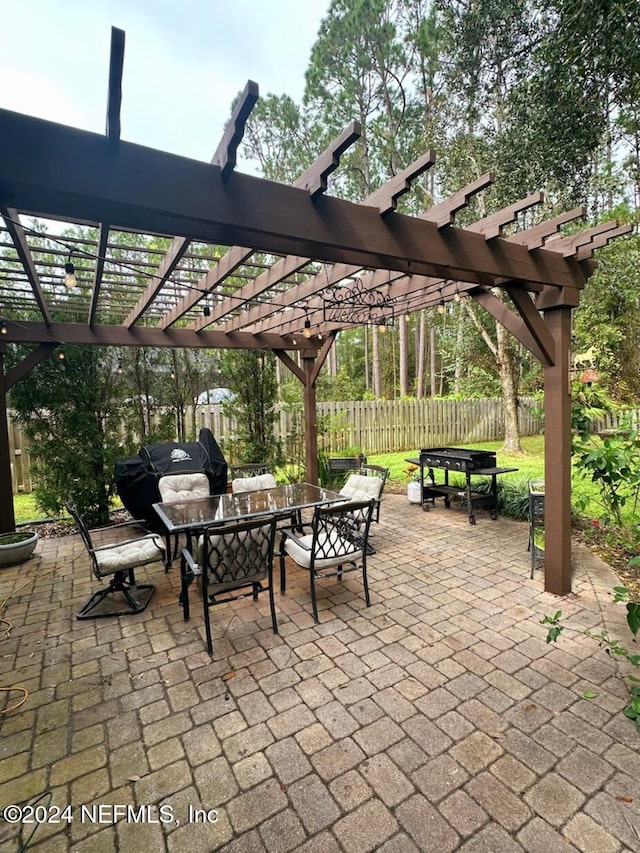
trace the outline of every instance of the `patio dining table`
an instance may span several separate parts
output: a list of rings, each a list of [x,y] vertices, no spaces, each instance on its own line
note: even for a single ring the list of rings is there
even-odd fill
[[[186,533],[189,545],[194,535],[215,524],[246,520],[263,515],[286,518],[304,509],[345,500],[339,493],[316,485],[303,482],[276,486],[272,488],[240,493],[229,493],[182,501],[153,503],[153,508],[158,515],[167,533],[171,535]]]

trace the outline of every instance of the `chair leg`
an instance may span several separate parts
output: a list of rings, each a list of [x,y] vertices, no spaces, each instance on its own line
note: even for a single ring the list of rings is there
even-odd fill
[[[362,569],[363,579],[363,583],[365,594],[366,606],[370,608],[370,598],[368,582],[366,562],[363,561]]]
[[[280,584],[281,592],[283,595],[286,591],[286,579],[285,556],[284,547],[282,547],[280,553],[279,562],[280,560]]]
[[[190,617],[189,596],[189,585],[186,572],[186,562],[183,556],[181,560],[181,590],[179,598],[179,602],[182,606],[183,612],[183,617],[184,621],[188,621]]]
[[[315,574],[313,568],[310,571],[310,589],[311,593],[312,605],[313,616],[315,623],[319,623],[316,592],[315,581]]]
[[[206,567],[203,569],[202,580],[203,606],[207,647],[210,657],[213,657],[213,647],[211,626],[209,610],[211,605],[208,592],[208,573]]]
[[[274,594],[273,585],[273,572],[271,571],[269,578],[269,600],[272,622],[273,631],[275,634],[279,634],[276,615]]]

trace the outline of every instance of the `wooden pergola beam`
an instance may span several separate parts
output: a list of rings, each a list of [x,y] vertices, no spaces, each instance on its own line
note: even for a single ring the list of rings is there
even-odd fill
[[[454,228],[439,230],[433,223],[394,213],[382,218],[375,209],[324,196],[313,202],[307,192],[233,172],[224,182],[218,167],[123,142],[113,151],[101,136],[1,109],[0,118],[0,203],[44,216],[51,215],[111,222],[113,226],[180,236],[214,243],[250,245],[268,252],[303,255],[324,260],[462,280],[500,277],[566,287],[583,287],[587,278],[576,261],[542,249],[531,250],[498,238],[488,243],[482,236]]]
[[[509,235],[508,240],[526,246],[530,249],[546,245],[547,238],[557,233],[560,226],[576,219],[583,218],[586,214],[586,208],[582,206],[558,215],[537,225],[522,231]],[[551,243],[547,248],[551,248]]]
[[[536,356],[544,368],[555,365],[556,360],[555,344],[544,318],[540,314],[529,294],[516,288],[506,287],[507,292],[529,332],[534,339],[543,357]]]
[[[207,327],[233,311],[241,303],[255,298],[281,280],[306,265],[310,259],[290,256],[275,263],[276,270],[272,267],[236,293],[214,306],[209,317],[200,319],[194,323],[193,328],[199,330]],[[338,166],[342,155],[361,135],[360,123],[354,121],[344,130],[294,182],[293,186],[307,190],[313,199],[326,190],[329,176]],[[194,292],[185,297],[160,323],[161,328],[167,328],[178,319],[206,293],[223,280],[238,264],[230,265],[241,255],[244,262],[254,251],[233,247],[219,262],[214,271],[210,270],[196,286],[197,290],[203,291],[202,295]]]
[[[135,327],[131,330],[121,326],[94,324],[55,323],[48,324],[26,321],[15,322],[6,318],[7,335],[3,335],[3,343],[39,343],[114,346],[233,349],[295,350],[317,352],[318,344],[302,339],[296,347],[288,340],[274,334],[253,334],[238,332],[228,334],[217,331],[194,332],[190,329],[173,329],[165,330],[149,327]]]
[[[258,85],[249,79],[238,100],[230,118],[226,129],[211,159],[211,164],[219,167],[222,181],[226,180],[236,164],[236,152],[243,135],[246,122],[258,98]],[[160,291],[185,254],[192,240],[186,236],[174,236],[171,244],[157,271],[155,278],[147,287],[123,324],[129,328],[134,325]],[[252,249],[236,247],[233,258],[228,258],[226,267],[232,269],[236,267],[252,254]],[[231,262],[237,260],[232,267]]]
[[[103,222],[100,226],[98,241],[97,255],[94,272],[91,299],[88,316],[88,325],[95,323],[106,256],[107,245],[108,241],[110,228],[108,223]]]
[[[467,226],[466,230],[481,234],[487,239],[493,239],[498,236],[502,228],[515,220],[519,213],[541,202],[543,193],[535,193]],[[253,314],[246,317],[247,325],[251,326],[253,318],[258,314],[263,318],[269,313],[272,320],[260,322],[254,330],[267,331],[277,331],[281,334],[289,334],[297,329],[297,321],[302,317],[311,317],[323,308],[322,297],[317,297],[308,301],[305,309],[296,309],[292,301],[292,310],[285,319],[277,315],[278,307],[261,309]],[[448,285],[448,280],[438,279],[421,276],[411,276],[415,281],[407,282],[400,288],[396,283],[393,287],[393,297],[397,299],[411,295],[422,289],[428,293],[442,295],[447,300],[456,293],[466,290],[467,286],[459,282]],[[507,241],[516,242],[531,248],[536,248],[542,245],[542,235],[555,233],[560,225],[576,217],[579,213],[573,211],[568,214],[561,215],[550,221],[507,237]],[[365,289],[374,289],[384,282],[385,276],[383,270],[361,276],[361,283]],[[404,313],[433,305],[431,297],[424,301],[415,299],[397,312]],[[460,199],[469,195],[480,183],[466,188],[452,206],[460,203]],[[242,317],[236,321],[238,329],[242,327]],[[319,326],[323,332],[329,327],[324,323]],[[397,275],[389,278],[389,282],[402,277]],[[534,290],[538,285],[530,285]]]
[[[18,211],[10,207],[2,207],[0,210],[6,226],[30,284],[34,297],[45,323],[51,323],[51,316],[41,284],[40,279],[26,236],[24,229],[20,224]]]
[[[383,215],[395,209],[398,198],[410,188],[412,182],[434,164],[435,158],[431,152],[426,152],[398,175],[368,196],[362,203],[375,208]],[[321,289],[340,280],[334,276],[337,269],[340,279],[360,271],[360,266],[334,265],[331,278],[324,270],[311,278],[301,286],[306,294],[311,295]],[[278,306],[262,306],[246,313],[244,317],[231,320],[224,330],[231,331],[246,325],[252,325],[282,307],[291,305],[292,294],[283,294]],[[260,281],[247,286],[243,291],[251,294],[251,298],[273,286],[273,281],[265,274]],[[300,269],[302,265],[296,265],[302,258],[293,257],[293,268]],[[204,328],[205,322],[199,319],[193,328]],[[285,267],[291,264],[290,259],[286,258],[281,262]],[[301,290],[296,289],[294,293],[299,294]],[[310,259],[306,258],[304,262],[308,263]],[[220,316],[219,311],[216,316]]]
[[[222,180],[226,179],[232,172],[236,164],[237,150],[243,138],[246,123],[259,97],[259,85],[253,81],[249,80],[240,96],[211,162],[220,167]]]
[[[432,151],[428,151],[406,168],[397,174],[368,196],[361,204],[376,208],[382,216],[396,210],[399,198],[410,190],[414,180],[421,175],[435,164],[436,158]]]
[[[122,83],[125,43],[125,31],[112,26],[111,31],[110,64],[109,68],[106,125],[106,135],[110,144],[114,146],[120,142],[121,129],[120,115],[122,98]]]
[[[8,370],[4,378],[5,391],[7,391],[42,361],[49,357],[53,351],[57,348],[58,343],[41,343],[33,350],[19,363]]]
[[[444,228],[453,225],[456,212],[467,206],[472,196],[492,185],[494,181],[494,174],[489,172],[472,182],[443,201],[434,205],[422,214],[421,218],[433,223],[439,228]]]
[[[494,239],[501,236],[503,228],[514,221],[519,213],[540,203],[543,198],[542,192],[536,192],[496,212],[485,217],[478,221],[467,226],[467,230],[481,233],[487,239]]]

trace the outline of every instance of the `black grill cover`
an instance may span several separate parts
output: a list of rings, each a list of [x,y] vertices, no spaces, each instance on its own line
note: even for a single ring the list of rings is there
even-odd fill
[[[223,494],[227,487],[227,463],[211,431],[207,428],[202,428],[196,442],[166,442],[142,447],[137,456],[115,462],[114,470],[115,486],[123,504],[133,517],[142,521],[153,530],[160,527],[159,520],[151,505],[161,500],[157,481],[163,474],[179,472],[204,472],[210,480],[210,494]]]

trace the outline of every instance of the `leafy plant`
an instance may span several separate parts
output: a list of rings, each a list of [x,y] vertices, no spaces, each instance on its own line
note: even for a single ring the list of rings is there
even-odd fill
[[[237,422],[239,445],[235,453],[238,462],[262,462],[273,468],[279,467],[283,462],[280,445],[274,436],[274,425],[276,417],[277,386],[274,357],[272,353],[248,350],[226,350],[222,357],[222,369],[227,381],[228,386],[235,393],[233,398],[223,402],[223,411],[227,417],[235,417]]]
[[[58,516],[63,509],[65,500],[73,499],[82,515],[93,525],[105,523],[109,516],[109,500],[113,491],[113,462],[124,453],[117,437],[117,424],[119,420],[120,379],[112,353],[103,348],[75,346],[65,348],[63,360],[49,359],[42,362],[12,389],[11,401],[16,416],[29,438],[37,505],[47,514]]]
[[[624,659],[634,667],[640,670],[640,654],[631,652],[627,646],[617,638],[611,637],[605,629],[597,633],[588,630],[584,632],[586,636],[596,640],[601,647],[605,647],[606,651],[610,656]],[[630,600],[630,592],[625,586],[615,586],[613,590],[613,603],[625,603],[627,612],[626,617],[629,628],[633,636],[633,643],[640,629],[640,602]],[[624,711],[625,716],[634,721],[636,729],[640,734],[640,677],[629,674],[628,678],[631,683],[629,687],[630,703]],[[540,620],[540,624],[549,625],[546,640],[547,644],[557,641],[566,628],[561,622],[562,610],[558,610],[552,616],[546,615]],[[636,565],[640,564],[640,557],[629,561]]]
[[[614,523],[619,527],[623,527],[622,510],[629,498],[637,500],[640,489],[640,449],[638,445],[638,433],[634,428],[623,429],[616,438],[606,438],[600,443],[591,438],[581,439],[574,448],[575,466],[577,472],[597,485],[601,504],[604,511],[602,519],[605,524]]]

